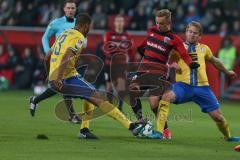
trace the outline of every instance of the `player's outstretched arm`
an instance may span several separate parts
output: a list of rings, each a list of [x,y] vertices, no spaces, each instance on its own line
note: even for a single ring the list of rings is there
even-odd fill
[[[231,70],[230,71],[226,69],[220,59],[219,59],[214,56],[212,56],[209,60],[209,62],[213,64],[215,67],[215,68],[224,73],[229,77],[232,78],[237,78],[237,76],[235,72]]]

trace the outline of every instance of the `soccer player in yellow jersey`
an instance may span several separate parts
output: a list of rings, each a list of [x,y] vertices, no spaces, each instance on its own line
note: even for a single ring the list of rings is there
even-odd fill
[[[224,136],[227,141],[240,141],[240,137],[231,137],[230,131],[228,123],[221,112],[217,99],[211,89],[208,82],[208,78],[206,72],[206,61],[209,62],[215,66],[215,68],[224,73],[230,78],[235,78],[236,76],[235,71],[228,71],[220,60],[213,55],[209,47],[206,45],[199,43],[202,33],[202,27],[200,23],[194,21],[189,23],[186,29],[186,41],[184,44],[186,48],[191,56],[193,61],[199,63],[200,67],[196,69],[191,69],[184,63],[185,62],[173,53],[172,58],[178,65],[178,69],[176,75],[176,83],[174,83],[172,89],[165,92],[159,104],[159,112],[157,124],[157,130],[161,133],[163,132],[163,128],[169,111],[169,104],[171,103],[180,104],[192,101],[199,105],[203,113],[207,113],[215,121],[218,128]]]
[[[74,29],[67,30],[60,35],[55,42],[51,49],[51,53],[49,77],[49,83],[51,88],[61,93],[65,96],[73,97],[78,98],[82,98],[92,103],[98,107],[107,115],[120,122],[123,126],[131,131],[135,135],[144,131],[144,124],[137,123],[133,123],[116,107],[107,101],[101,98],[100,92],[96,90],[93,86],[83,79],[76,70],[75,66],[80,56],[83,45],[84,40],[89,30],[91,22],[91,17],[87,14],[79,14],[76,19],[76,23]],[[87,127],[84,131],[84,135],[85,133],[92,134]],[[83,129],[81,129],[79,134],[79,138],[83,138],[82,134]],[[84,122],[84,116],[83,119]]]
[[[77,7],[76,1],[74,0],[64,0],[63,5],[64,16],[60,18],[58,18],[52,21],[48,26],[42,38],[42,43],[45,55],[46,54],[47,54],[45,58],[49,58],[48,51],[49,53],[50,47],[50,39],[54,34],[56,39],[62,32],[63,32],[68,29],[69,29],[73,28],[75,23],[75,19],[74,17],[76,13]],[[31,116],[35,116],[36,109],[38,108],[38,104],[42,101],[57,94],[56,92],[49,88],[47,88],[44,92],[37,96],[32,96],[29,101],[30,105],[30,112]],[[64,96],[64,99],[65,105],[69,114],[69,121],[75,124],[81,122],[80,118],[77,115],[74,110],[74,108],[71,99],[66,99]],[[93,110],[94,106],[84,100],[83,103],[83,110]],[[84,123],[86,123],[87,124],[86,120]]]

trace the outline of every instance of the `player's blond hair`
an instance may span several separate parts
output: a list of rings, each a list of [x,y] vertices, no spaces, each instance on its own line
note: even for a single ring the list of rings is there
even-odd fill
[[[191,22],[187,25],[186,31],[187,30],[188,30],[189,27],[192,26],[196,27],[198,29],[199,33],[199,35],[202,35],[203,33],[203,29],[202,25],[198,22],[197,21],[193,21]]]
[[[171,12],[167,9],[162,9],[157,11],[155,16],[158,17],[167,17],[165,18],[169,21],[171,21]]]

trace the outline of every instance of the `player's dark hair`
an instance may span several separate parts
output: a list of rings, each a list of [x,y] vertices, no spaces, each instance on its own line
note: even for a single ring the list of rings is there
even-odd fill
[[[165,18],[169,21],[171,21],[171,12],[167,9],[162,9],[157,11],[155,16],[158,17],[167,17]]]
[[[81,26],[87,24],[91,24],[91,18],[89,14],[85,13],[81,13],[77,15],[76,18],[76,25]]]
[[[75,3],[76,5],[76,1],[74,0],[64,0],[63,5],[63,7],[65,7],[67,3]]]
[[[187,26],[186,30],[188,30],[189,26],[193,26],[197,28],[199,32],[200,36],[201,35],[203,34],[203,30],[202,26],[199,22],[195,21],[191,21],[193,22],[190,22]]]

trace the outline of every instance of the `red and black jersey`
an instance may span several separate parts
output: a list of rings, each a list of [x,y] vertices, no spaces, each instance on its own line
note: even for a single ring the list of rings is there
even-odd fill
[[[117,53],[126,53],[128,57],[128,60],[133,61],[135,60],[135,57],[134,52],[132,48],[132,39],[128,33],[129,32],[124,31],[123,33],[118,33],[114,31],[107,31],[104,38],[104,44],[109,44],[105,49],[104,47],[105,63],[106,65],[110,65],[112,58],[113,55]]]
[[[143,50],[144,47],[143,63],[144,62],[154,62],[164,64],[166,64],[168,60],[169,55],[172,49],[174,49],[179,53],[181,57],[185,62],[185,63],[189,65],[193,62],[191,58],[188,54],[183,44],[183,42],[181,38],[177,35],[170,31],[166,32],[161,32],[158,28],[157,26],[154,26],[149,29],[147,33],[147,37],[138,49],[139,50]]]

